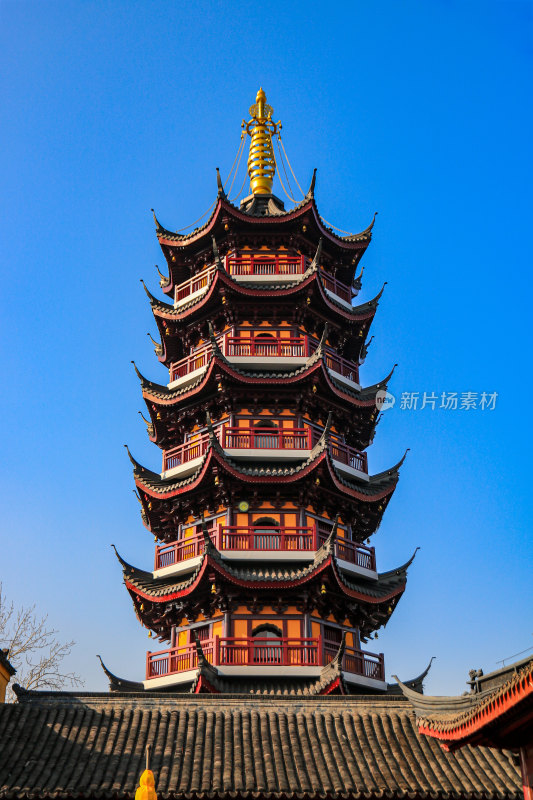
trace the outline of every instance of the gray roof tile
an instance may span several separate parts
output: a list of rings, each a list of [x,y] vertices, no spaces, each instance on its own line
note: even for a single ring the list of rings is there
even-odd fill
[[[159,800],[188,800],[200,797],[321,798],[325,797],[362,798],[475,798],[519,800],[522,794],[519,770],[505,753],[483,748],[466,748],[454,754],[444,752],[436,741],[418,734],[414,711],[408,702],[395,696],[365,697],[247,696],[59,693],[45,692],[22,696],[19,704],[0,706],[0,797],[9,800],[28,798],[133,798],[144,764],[146,744],[152,744],[152,765]]]

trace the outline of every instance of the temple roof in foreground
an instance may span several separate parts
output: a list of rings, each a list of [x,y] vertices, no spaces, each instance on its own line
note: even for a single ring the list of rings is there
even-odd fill
[[[413,705],[403,697],[261,697],[231,696],[187,695],[30,692],[21,694],[18,704],[0,706],[0,798],[133,798],[144,763],[146,745],[152,745],[151,767],[155,773],[158,798],[296,798],[333,797],[368,798],[520,798],[522,791],[520,773],[509,754],[480,747],[466,747],[456,753],[446,753],[434,739],[419,735]]]

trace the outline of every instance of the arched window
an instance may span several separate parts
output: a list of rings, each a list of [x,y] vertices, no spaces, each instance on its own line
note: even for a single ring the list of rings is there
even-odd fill
[[[264,419],[253,423],[253,447],[261,449],[274,449],[279,447],[279,427],[277,422],[270,419]]]
[[[281,663],[282,659],[282,630],[269,622],[258,626],[252,631],[252,638],[255,640],[253,646],[253,662],[256,664],[269,665],[277,665]]]
[[[254,336],[254,355],[264,357],[274,356],[278,355],[278,340],[272,333],[261,332]]]
[[[264,517],[253,523],[254,533],[254,549],[259,550],[279,550],[281,541],[280,530],[280,523],[272,518]]]

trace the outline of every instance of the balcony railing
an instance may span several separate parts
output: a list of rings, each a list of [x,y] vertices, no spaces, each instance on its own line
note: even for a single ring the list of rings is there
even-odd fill
[[[249,338],[238,336],[228,336],[225,340],[225,355],[229,357],[256,357],[269,358],[308,357],[311,353],[307,336],[293,337],[282,337],[278,335],[263,335],[259,334]]]
[[[209,445],[209,439],[208,435],[204,434],[197,439],[191,442],[187,442],[163,453],[163,472],[182,466],[195,459],[200,458],[206,453]]]
[[[325,288],[332,293],[349,304],[351,305],[352,298],[354,295],[352,289],[331,276],[324,270],[320,270],[320,276]]]
[[[177,362],[170,365],[170,382],[176,381],[197,370],[199,370],[207,366],[212,356],[212,348],[210,344]]]
[[[219,530],[219,550],[254,551],[310,552],[316,550],[316,529],[312,527],[287,527],[283,526],[271,528],[267,525],[251,526],[245,527],[221,526]]]
[[[295,527],[278,526],[270,528],[266,525],[260,526],[229,526],[222,525],[210,528],[209,536],[219,551],[234,551],[246,553],[272,551],[292,553],[311,553],[317,550],[327,538],[329,531],[325,526]],[[204,537],[202,532],[191,537],[168,544],[164,544],[156,546],[154,570],[160,569],[178,564],[201,555],[204,551]],[[376,572],[376,566],[374,548],[338,536],[335,545],[338,558],[359,567]]]
[[[375,552],[374,548],[362,544],[337,535],[335,543],[335,553],[338,558],[361,568],[370,570],[376,572],[376,565]],[[331,530],[323,525],[319,524],[317,533],[318,535],[318,546],[322,545],[328,537]]]
[[[214,430],[223,449],[254,450],[311,450],[320,437],[320,430],[308,428],[259,428],[232,427],[223,425]],[[205,455],[209,445],[209,436],[204,433],[193,440],[177,446],[163,453],[162,472],[182,466]],[[364,474],[368,474],[367,454],[338,441],[332,436],[329,446],[331,457],[336,461]]]
[[[273,256],[254,254],[247,257],[245,256],[238,257],[229,255],[225,257],[225,267],[227,272],[233,276],[260,276],[299,275],[304,274],[310,261],[303,256],[294,257],[283,255],[277,255]]]
[[[331,370],[353,382],[359,385],[359,372],[358,365],[343,358],[328,350],[325,351],[325,358],[326,366]]]
[[[282,667],[323,666],[331,662],[338,650],[320,637],[314,638],[281,638],[253,637],[246,638],[224,637],[202,640],[202,649],[207,660],[215,666]],[[198,665],[196,645],[190,644],[172,648],[154,653],[147,652],[146,676],[148,680],[168,675],[177,674],[196,669]],[[368,653],[352,648],[346,648],[343,659],[342,670],[380,681],[384,681],[384,663],[383,654]]]
[[[186,281],[178,285],[175,290],[175,300],[176,304],[185,301],[194,294],[208,287],[216,270],[212,266],[211,268],[204,270]]]
[[[304,256],[268,255],[252,254],[248,256],[237,256],[227,255],[224,259],[224,267],[227,273],[234,277],[274,277],[303,275],[309,267],[310,260]],[[175,303],[178,304],[186,301],[193,295],[208,288],[215,273],[215,267],[211,266],[185,281],[175,287]],[[353,293],[350,287],[339,281],[322,268],[320,274],[325,288],[351,305]]]
[[[309,358],[318,346],[317,340],[307,336],[283,337],[278,334],[264,334],[260,332],[252,332],[251,337],[223,335],[217,338],[223,354],[227,357],[280,359],[278,358]],[[212,357],[212,348],[210,343],[170,366],[170,382],[178,380],[197,370],[207,367]],[[357,384],[359,383],[359,374],[358,365],[339,356],[331,350],[325,350],[325,360],[328,368],[345,378]]]
[[[353,469],[368,474],[368,468],[367,453],[359,451],[345,444],[336,441],[332,439],[329,446],[332,459],[348,466]]]
[[[223,447],[229,449],[268,449],[291,450],[306,450],[312,448],[312,432],[310,428],[259,428],[224,427],[223,436]]]

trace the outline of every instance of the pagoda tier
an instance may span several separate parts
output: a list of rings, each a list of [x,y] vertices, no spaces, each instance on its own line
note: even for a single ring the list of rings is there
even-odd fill
[[[207,412],[216,420],[229,411],[247,407],[253,413],[259,413],[265,406],[265,396],[274,415],[290,407],[297,413],[316,419],[331,412],[334,428],[343,429],[347,443],[360,450],[365,449],[372,440],[379,413],[377,394],[386,390],[392,372],[377,384],[358,391],[333,377],[324,355],[316,351],[303,366],[287,372],[255,371],[236,366],[218,350],[209,346],[199,359],[192,357],[175,381],[166,386],[149,381],[137,371],[150,418],[148,429],[150,439],[164,449],[168,449],[177,441],[182,441],[195,426],[203,426]]]
[[[312,563],[304,567],[254,565],[249,562],[233,563],[226,561],[206,533],[204,550],[194,571],[180,580],[175,576],[155,578],[153,573],[137,569],[117,555],[123,567],[125,584],[133,599],[136,611],[143,624],[155,632],[162,640],[169,639],[169,627],[180,625],[184,617],[192,624],[200,615],[211,618],[223,607],[249,605],[253,612],[260,605],[276,609],[280,615],[288,604],[309,611],[316,609],[325,621],[331,616],[341,622],[346,619],[352,628],[358,628],[363,640],[380,627],[387,623],[406,586],[407,570],[414,557],[401,567],[376,575],[374,580],[348,574],[339,567],[339,561],[335,553],[335,528],[316,554]]]
[[[165,478],[143,467],[133,459],[135,481],[139,494],[145,525],[161,540],[172,541],[176,534],[176,526],[187,521],[189,516],[202,517],[204,509],[215,510],[222,506],[236,506],[244,500],[255,504],[271,499],[279,507],[284,503],[296,503],[300,506],[313,508],[316,513],[325,512],[331,520],[339,513],[345,524],[357,531],[357,538],[361,541],[374,533],[380,523],[386,506],[397,484],[401,462],[389,470],[360,480],[348,480],[340,474],[332,457],[326,436],[315,446],[306,460],[296,466],[269,464],[246,466],[227,455],[214,435],[196,472],[181,479]]]
[[[328,344],[343,358],[359,363],[365,352],[365,342],[383,290],[372,300],[355,307],[351,305],[351,292],[327,273],[316,268],[308,270],[297,282],[279,284],[277,276],[263,276],[271,279],[271,283],[264,282],[258,285],[238,283],[245,277],[233,278],[222,268],[209,269],[177,288],[187,296],[173,306],[159,301],[146,288],[162,344],[156,343],[156,353],[160,361],[169,367],[186,355],[189,349],[199,347],[208,336],[208,322],[212,321],[217,334],[251,321],[256,325],[266,324],[275,333],[280,324],[291,325],[294,337],[303,334],[320,339],[325,322],[329,323]],[[262,263],[277,260],[277,252],[263,252]],[[239,337],[238,329],[230,335]]]
[[[213,237],[217,241],[227,240],[229,247],[236,251],[243,247],[259,249],[263,247],[282,247],[311,259],[315,256],[318,241],[323,240],[323,262],[334,270],[339,280],[348,286],[352,284],[358,264],[370,241],[374,221],[360,234],[340,237],[324,224],[317,209],[312,191],[306,199],[286,213],[278,198],[273,198],[278,205],[277,214],[268,213],[268,207],[262,206],[262,214],[258,215],[237,209],[224,197],[219,196],[215,209],[207,223],[189,234],[180,235],[163,228],[155,217],[157,237],[168,265],[169,279],[162,277],[161,286],[165,294],[173,296],[176,286],[189,279],[211,260]]]

